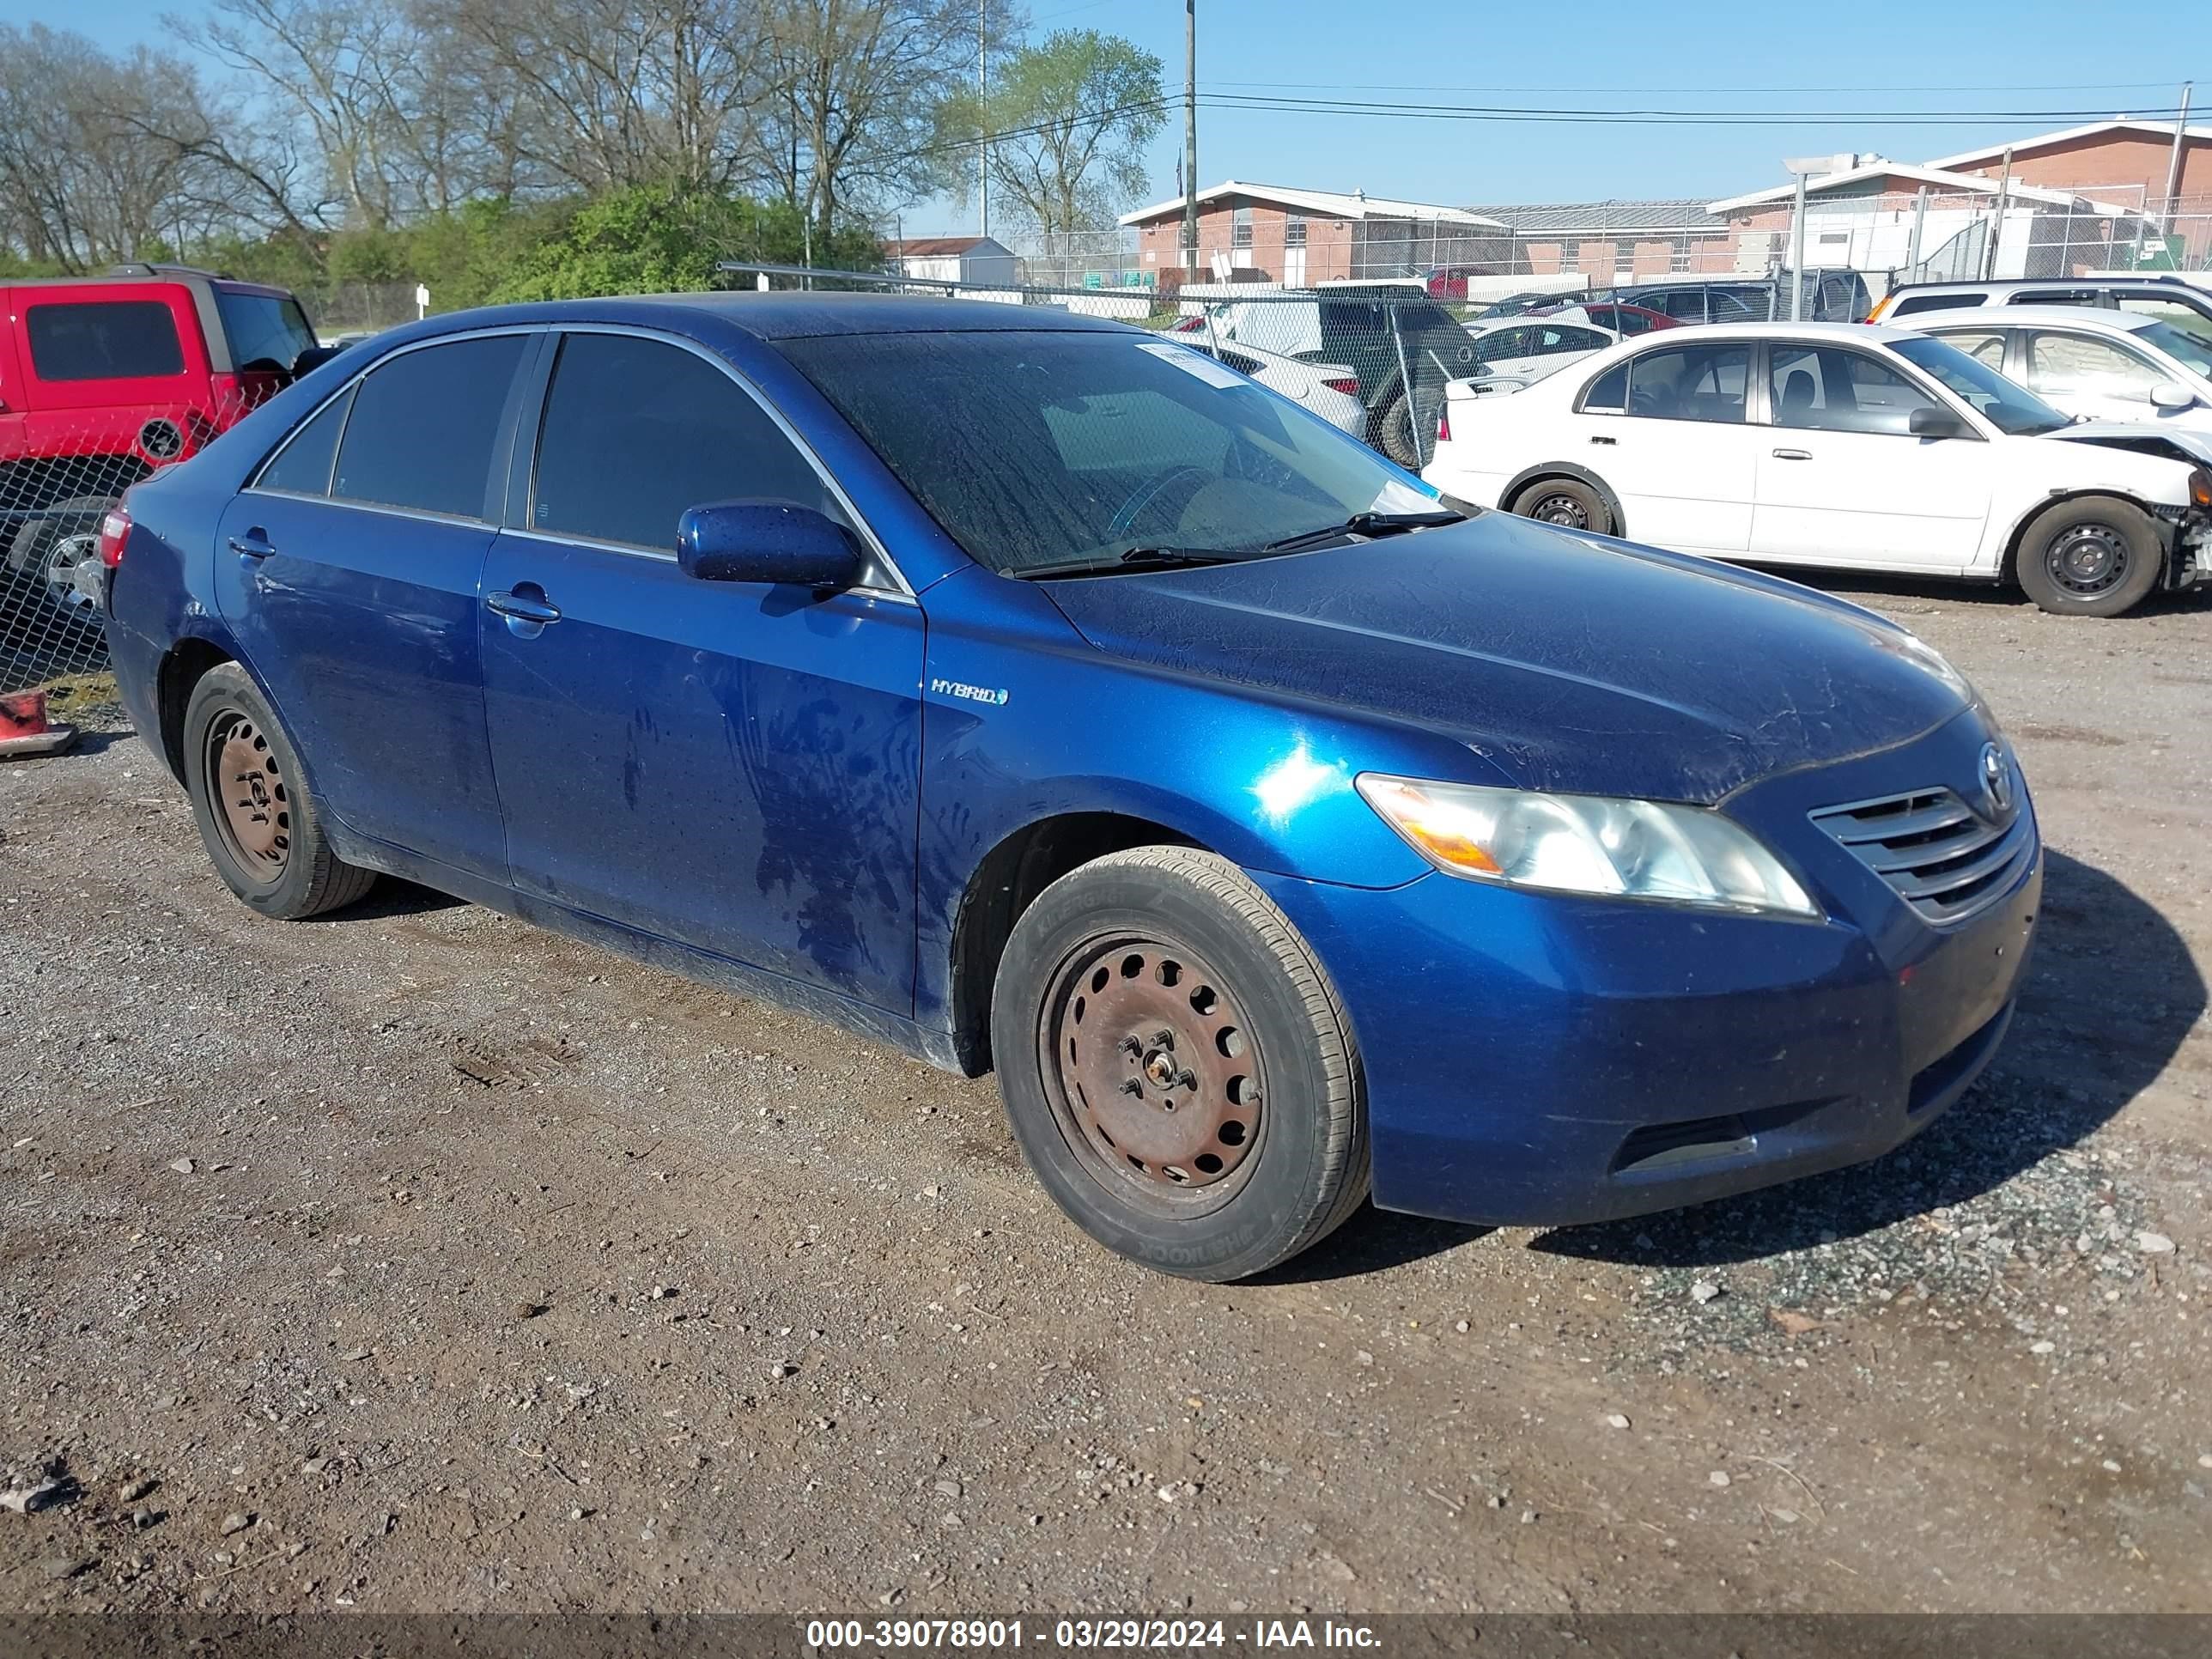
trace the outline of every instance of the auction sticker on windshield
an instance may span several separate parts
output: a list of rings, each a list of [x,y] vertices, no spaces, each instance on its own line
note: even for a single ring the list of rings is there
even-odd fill
[[[1251,386],[1249,380],[1201,353],[1177,345],[1148,342],[1139,343],[1138,349],[1165,361],[1212,386],[1226,389],[1239,389]]]

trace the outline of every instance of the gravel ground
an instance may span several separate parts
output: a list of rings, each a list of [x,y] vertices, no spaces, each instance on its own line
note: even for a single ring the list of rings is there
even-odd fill
[[[14,1608],[750,1609],[983,1614],[1024,1610],[2212,1610],[2212,1288],[2204,894],[2212,885],[2212,600],[2174,602],[2116,623],[2057,623],[2012,599],[1893,586],[1850,591],[1926,635],[1989,692],[2023,753],[2051,849],[2039,953],[2015,1030],[1985,1083],[1916,1144],[1875,1165],[1704,1208],[1599,1228],[1498,1233],[1370,1213],[1269,1282],[1220,1289],[1154,1278],[1095,1249],[1046,1205],[1012,1153],[992,1089],[397,883],[337,920],[270,925],[229,900],[208,868],[179,791],[94,690],[70,700],[90,738],[76,755],[0,769],[0,1605]]]

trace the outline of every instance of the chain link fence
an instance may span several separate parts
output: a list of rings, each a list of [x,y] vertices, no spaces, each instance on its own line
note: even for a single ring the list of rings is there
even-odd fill
[[[173,406],[27,412],[9,434],[9,449],[0,453],[0,694],[27,689],[61,676],[100,672],[108,665],[100,596],[104,574],[99,549],[101,521],[129,488],[159,469],[187,459],[262,399],[251,392],[213,391],[201,401]]]

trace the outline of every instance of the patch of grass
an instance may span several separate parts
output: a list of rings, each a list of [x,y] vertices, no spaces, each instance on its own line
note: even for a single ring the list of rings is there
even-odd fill
[[[108,672],[58,677],[38,688],[46,692],[50,706],[58,710],[119,705],[119,691],[113,674]]]

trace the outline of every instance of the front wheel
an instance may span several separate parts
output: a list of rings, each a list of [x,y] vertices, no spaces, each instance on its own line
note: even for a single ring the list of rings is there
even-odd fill
[[[2160,580],[2164,556],[2157,526],[2148,514],[2131,502],[2109,496],[2087,496],[2059,503],[2039,514],[2024,532],[2016,556],[2016,574],[2021,587],[2042,610],[2056,615],[2110,617],[2126,612],[2151,592]]]
[[[1369,1162],[1364,1091],[1355,1042],[1326,974],[1285,916],[1236,866],[1209,853],[1152,846],[1102,858],[1053,883],[1018,921],[998,970],[992,1011],[993,1049],[1011,1125],[1029,1165],[1064,1212],[1107,1247],[1160,1272],[1219,1283],[1257,1273],[1304,1250],[1338,1226],[1367,1195]]]

